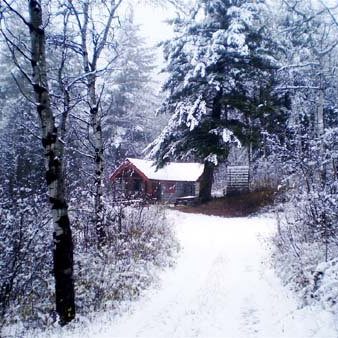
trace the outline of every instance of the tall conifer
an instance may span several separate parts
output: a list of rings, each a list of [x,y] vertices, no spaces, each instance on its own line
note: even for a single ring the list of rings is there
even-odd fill
[[[172,114],[170,122],[156,141],[149,147],[151,156],[156,157],[159,165],[164,165],[167,161],[175,159],[194,159],[205,163],[205,180],[201,182],[200,197],[202,201],[210,199],[213,171],[218,162],[227,158],[230,143],[245,144],[257,142],[262,128],[268,127],[264,121],[274,120],[278,113],[276,109],[277,98],[273,92],[275,70],[278,64],[274,56],[277,46],[271,39],[264,21],[266,9],[264,1],[242,0],[199,0],[194,11],[189,19],[178,19],[173,22],[176,34],[175,38],[165,43],[164,48],[169,76],[164,86],[168,96],[161,109]]]

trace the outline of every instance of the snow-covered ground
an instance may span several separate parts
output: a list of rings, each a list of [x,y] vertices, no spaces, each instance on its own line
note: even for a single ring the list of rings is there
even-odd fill
[[[175,223],[178,237],[182,247],[177,266],[162,273],[160,287],[154,290],[150,290],[123,315],[110,320],[105,316],[85,328],[77,328],[68,337],[108,337],[169,337],[223,337],[246,338],[257,337],[261,338],[284,337],[292,338],[319,337],[327,338],[338,336],[334,318],[331,314],[318,307],[307,307],[299,309],[293,295],[284,288],[269,266],[269,254],[265,244],[265,238],[275,231],[274,220],[266,216],[247,218],[228,218],[181,213],[170,211],[169,216]],[[65,331],[63,330],[57,337],[66,337]]]

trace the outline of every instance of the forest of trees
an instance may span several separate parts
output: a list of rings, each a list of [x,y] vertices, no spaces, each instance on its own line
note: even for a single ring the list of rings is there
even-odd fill
[[[225,0],[167,1],[162,3],[175,7],[178,16],[170,20],[174,34],[161,44],[165,60],[163,85],[155,80],[159,78],[156,52],[146,42],[134,20],[133,4],[125,0],[21,0],[2,0],[0,4],[1,43],[0,66],[0,222],[0,328],[18,321],[25,327],[43,327],[58,320],[61,326],[71,322],[76,316],[112,306],[112,302],[135,297],[151,283],[152,276],[134,272],[147,263],[166,267],[178,246],[161,208],[145,210],[143,206],[128,207],[112,205],[107,176],[127,157],[145,157],[144,150],[161,167],[171,160],[196,161],[206,164],[200,190],[200,202],[210,201],[214,171],[221,163],[227,163],[229,152],[236,147],[246,149],[253,177],[258,182],[262,171],[270,178],[283,206],[278,206],[279,232],[274,239],[277,265],[281,272],[286,265],[294,267],[285,273],[300,287],[310,279],[306,272],[321,262],[328,262],[338,256],[338,202],[337,198],[338,152],[338,79],[336,71],[338,56],[338,6],[322,0],[278,0],[272,5],[266,0]],[[132,278],[123,279],[123,271],[134,271]],[[150,1],[155,7],[159,1]]]
[[[136,265],[144,260],[154,262],[169,247],[176,246],[168,233],[168,239],[160,239],[167,225],[164,220],[145,237],[151,227],[152,215],[145,216],[142,207],[131,212],[112,208],[106,178],[125,156],[140,156],[140,151],[152,139],[159,128],[148,128],[155,120],[153,112],[160,97],[156,94],[157,83],[153,80],[154,56],[142,37],[138,35],[138,26],[133,22],[133,8],[126,6],[122,14],[117,14],[124,1],[84,1],[75,3],[71,1],[6,1],[1,5],[1,27],[3,53],[1,55],[1,285],[0,285],[1,326],[18,318],[36,325],[53,320],[52,298],[55,297],[56,311],[60,324],[65,325],[75,317],[74,283],[83,284],[83,290],[93,295],[83,295],[86,298],[81,304],[81,285],[77,285],[77,312],[87,313],[93,306],[98,308],[105,303],[101,299],[121,300],[123,293],[139,293],[138,288],[147,281],[136,281],[145,277],[135,274],[133,284],[121,288],[117,276],[114,277],[116,283],[109,296],[98,294],[108,287],[106,284],[108,281],[97,277],[104,273],[108,264],[113,266],[109,272],[132,269],[132,266],[123,266],[124,260],[132,259],[130,256],[141,255]],[[135,241],[135,237],[153,238],[159,252],[138,253],[143,241],[139,238],[138,247],[126,253],[122,248]],[[91,265],[93,271],[85,275],[84,271],[92,257],[98,256]],[[51,292],[51,278],[55,277],[55,290]],[[74,244],[78,262],[74,262]],[[160,129],[161,119],[157,119],[156,124]],[[95,274],[98,282],[90,281]],[[78,264],[78,271],[74,271],[74,264]],[[103,265],[95,272],[95,265]],[[128,221],[123,220],[128,212]],[[116,247],[112,252],[112,241]],[[49,236],[53,233],[53,243]]]

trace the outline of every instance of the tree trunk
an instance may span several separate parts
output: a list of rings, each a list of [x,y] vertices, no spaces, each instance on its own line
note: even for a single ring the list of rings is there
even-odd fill
[[[201,177],[199,194],[199,198],[202,203],[204,203],[211,200],[211,190],[212,188],[215,164],[205,159],[204,164],[204,169],[203,173]],[[219,123],[220,118],[222,111],[222,101],[221,103],[222,95],[222,89],[220,89],[216,96],[213,100],[212,105],[213,107],[211,116],[213,121]]]
[[[204,203],[211,200],[211,192],[213,180],[214,171],[215,167],[214,163],[205,160],[205,164],[203,173],[201,177],[199,193],[199,198],[202,203]]]
[[[56,310],[59,316],[60,324],[64,325],[71,321],[75,316],[75,304],[74,299],[75,295],[73,277],[73,245],[67,204],[65,198],[65,193],[62,158],[63,150],[63,145],[58,138],[58,132],[51,107],[50,96],[48,85],[45,45],[46,41],[44,28],[42,20],[42,11],[40,1],[34,0],[29,0],[28,5],[30,20],[31,59],[33,83],[33,87],[37,104],[37,111],[41,123],[42,135],[42,142],[44,150],[45,160],[46,179],[48,187],[49,200],[51,204],[52,214],[54,226],[53,236],[54,240],[53,257],[53,269],[55,280],[55,288]]]
[[[90,117],[91,121],[90,124],[92,128],[93,132],[93,140],[95,156],[94,157],[95,161],[95,165],[94,198],[94,222],[99,245],[103,243],[106,237],[106,234],[104,230],[104,215],[103,192],[103,185],[104,163],[104,146],[103,142],[101,120],[102,118],[99,109],[96,94],[96,86],[95,75],[89,77],[87,87],[89,95],[90,107]]]
[[[93,48],[93,57],[91,61],[89,59],[89,51],[87,39],[89,16],[89,2],[84,2],[83,7],[83,17],[84,19],[82,27],[79,27],[81,32],[82,57],[84,73],[87,74],[87,94],[90,107],[90,124],[93,133],[94,157],[94,222],[99,246],[104,243],[106,236],[104,229],[104,219],[103,186],[104,164],[104,147],[101,122],[102,118],[99,107],[99,103],[96,91],[96,77],[97,63],[106,40],[106,36],[101,43],[95,42]],[[111,12],[111,18],[105,28],[105,37],[108,33],[113,15]]]
[[[316,132],[320,145],[320,161],[319,180],[322,187],[324,187],[326,180],[326,174],[325,155],[325,146],[324,142],[323,137],[325,131],[324,126],[324,109],[325,93],[323,85],[323,76],[321,73],[320,78],[320,86],[318,98],[318,104],[316,114]],[[324,65],[323,67],[320,69],[324,69]]]

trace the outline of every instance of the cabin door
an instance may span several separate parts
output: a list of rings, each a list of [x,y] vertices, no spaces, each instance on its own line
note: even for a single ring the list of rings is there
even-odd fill
[[[183,196],[194,196],[195,194],[194,184],[190,182],[184,182],[183,185],[183,190],[182,188],[183,194]]]

